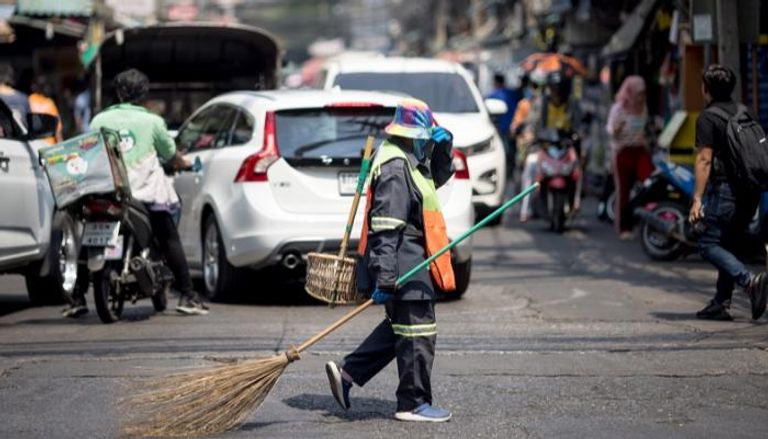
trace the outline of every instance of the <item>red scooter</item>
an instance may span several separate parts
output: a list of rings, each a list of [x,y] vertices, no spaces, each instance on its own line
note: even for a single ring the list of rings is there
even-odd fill
[[[537,180],[541,185],[539,202],[550,221],[550,229],[558,233],[563,233],[567,221],[571,219],[580,208],[582,173],[581,165],[574,142],[579,141],[569,136],[561,136],[557,130],[551,129],[542,129],[536,137],[539,144],[539,157],[537,173]]]

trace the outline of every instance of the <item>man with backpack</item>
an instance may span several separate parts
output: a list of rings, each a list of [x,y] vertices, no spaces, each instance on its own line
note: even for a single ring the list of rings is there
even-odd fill
[[[758,206],[762,192],[768,189],[768,142],[761,128],[748,113],[745,107],[734,102],[731,98],[736,82],[735,73],[722,65],[710,65],[703,74],[702,91],[708,107],[699,115],[696,127],[696,146],[698,150],[695,165],[695,191],[689,217],[690,222],[700,232],[699,243],[701,255],[718,269],[715,297],[697,314],[697,318],[711,320],[733,320],[729,312],[733,290],[736,285],[742,287],[750,300],[753,319],[758,320],[766,310],[766,298],[768,294],[768,277],[765,272],[753,274],[734,254]]]

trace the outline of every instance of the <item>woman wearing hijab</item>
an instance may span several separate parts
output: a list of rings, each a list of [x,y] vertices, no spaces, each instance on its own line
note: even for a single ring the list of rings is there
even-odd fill
[[[610,111],[606,128],[610,138],[612,164],[617,196],[615,209],[616,215],[615,225],[621,239],[632,239],[632,234],[631,212],[626,212],[625,206],[627,205],[631,188],[634,182],[644,180],[652,173],[653,169],[646,129],[648,118],[646,103],[646,91],[645,82],[642,77],[634,75],[626,78],[623,82],[616,96],[615,101]]]

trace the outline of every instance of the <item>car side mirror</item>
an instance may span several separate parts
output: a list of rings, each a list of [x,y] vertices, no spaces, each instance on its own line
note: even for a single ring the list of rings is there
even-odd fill
[[[55,136],[59,120],[58,117],[46,114],[34,113],[29,113],[27,116],[27,130],[28,132],[27,137],[29,140],[33,140]]]
[[[493,98],[489,98],[485,100],[485,104],[489,114],[492,116],[499,116],[504,114],[508,112],[508,107],[506,103],[502,100]]]

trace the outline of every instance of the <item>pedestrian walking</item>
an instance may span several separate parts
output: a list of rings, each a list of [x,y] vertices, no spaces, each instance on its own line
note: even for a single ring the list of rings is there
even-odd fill
[[[351,407],[349,396],[352,385],[363,386],[395,358],[397,362],[399,378],[396,419],[403,421],[443,422],[451,419],[451,412],[432,406],[431,372],[434,359],[437,328],[435,313],[435,285],[448,292],[456,287],[448,252],[433,262],[429,271],[420,271],[402,285],[396,285],[397,279],[449,242],[435,189],[446,183],[453,173],[452,162],[452,134],[443,128],[435,126],[431,111],[424,102],[408,98],[398,105],[394,121],[384,129],[389,136],[379,147],[373,162],[367,199],[366,216],[359,247],[358,286],[364,292],[372,292],[371,297],[376,303],[385,305],[385,318],[356,350],[339,362],[331,361],[325,365],[333,395],[344,410]]]
[[[0,99],[8,106],[17,122],[23,125],[27,124],[27,116],[30,112],[28,96],[14,88],[15,82],[15,72],[11,65],[7,63],[0,63]]]
[[[765,176],[768,171],[768,153],[765,136],[756,124],[748,124],[751,119],[744,107],[734,102],[731,97],[737,80],[732,70],[720,65],[711,65],[704,71],[701,91],[708,106],[699,116],[696,125],[696,146],[698,150],[695,165],[695,190],[689,217],[690,222],[700,228],[699,246],[702,256],[718,269],[715,297],[696,314],[699,319],[720,320],[733,320],[729,310],[735,285],[742,287],[750,300],[753,320],[760,318],[765,313],[768,290],[768,280],[765,273],[753,274],[734,254],[758,206],[762,190],[755,188],[765,184]],[[749,185],[750,177],[762,173],[762,178],[753,185]],[[735,126],[740,135],[734,136],[734,125],[744,120],[748,121],[743,127]],[[763,169],[748,168],[762,165]]]
[[[608,117],[606,129],[610,138],[611,156],[616,195],[615,208],[615,227],[621,239],[625,240],[632,239],[632,213],[627,211],[626,207],[628,203],[631,189],[635,182],[643,181],[651,175],[653,168],[646,131],[648,118],[646,100],[646,88],[644,78],[632,74],[624,80],[616,96]]]

